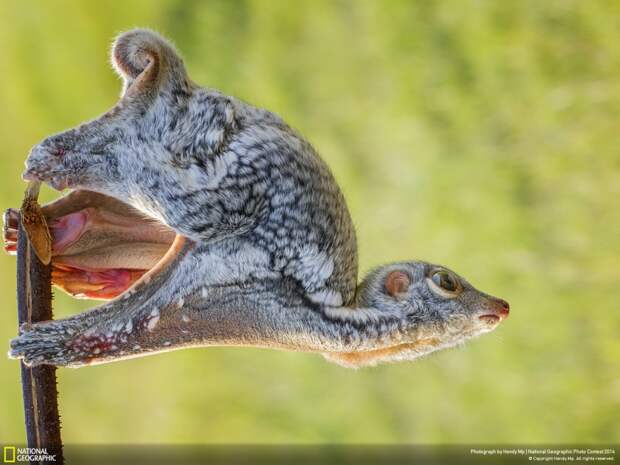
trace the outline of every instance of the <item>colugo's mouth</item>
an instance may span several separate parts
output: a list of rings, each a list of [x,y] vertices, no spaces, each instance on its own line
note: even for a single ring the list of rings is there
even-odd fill
[[[52,283],[74,297],[106,300],[115,298],[127,290],[145,274],[154,269],[171,247],[176,235],[174,231],[163,224],[145,216],[125,203],[102,194],[78,189],[43,207],[52,238]],[[10,208],[4,214],[4,232],[5,250],[13,255],[16,251],[19,210]]]
[[[495,326],[505,319],[509,317],[509,309],[510,307],[508,303],[502,299],[493,298],[489,300],[485,314],[479,316],[479,320],[488,325],[489,326]]]
[[[480,320],[489,325],[494,325],[499,323],[500,322],[500,318],[498,315],[488,314],[487,315],[483,315],[479,317]]]

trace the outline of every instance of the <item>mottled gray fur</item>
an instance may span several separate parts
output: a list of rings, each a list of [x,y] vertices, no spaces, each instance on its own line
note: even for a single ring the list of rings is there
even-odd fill
[[[372,272],[357,290],[357,249],[354,228],[341,192],[329,169],[309,143],[274,114],[218,92],[197,86],[188,78],[181,59],[170,44],[150,30],[134,30],[121,35],[113,46],[112,63],[124,80],[123,96],[115,107],[97,119],[44,140],[31,151],[24,178],[42,180],[58,188],[87,189],[120,199],[189,239],[169,267],[137,284],[127,295],[74,318],[24,328],[23,334],[12,342],[12,355],[32,364],[46,363],[79,366],[180,347],[217,344],[245,344],[329,353],[329,358],[348,366],[360,366],[388,360],[408,359],[454,344],[493,328],[477,319],[498,301],[477,291],[461,279],[463,291],[457,298],[440,297],[429,288],[428,276],[436,267],[419,261],[389,265]],[[406,291],[392,296],[385,290],[387,275],[394,270],[407,274],[409,281]],[[404,344],[408,346],[362,360],[341,359],[339,353],[380,350]],[[432,338],[433,342],[415,346],[416,341]]]

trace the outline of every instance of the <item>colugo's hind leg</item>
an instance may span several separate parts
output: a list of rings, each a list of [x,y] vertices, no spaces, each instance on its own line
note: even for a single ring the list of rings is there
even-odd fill
[[[163,256],[175,237],[173,231],[144,217],[141,213],[117,200],[98,193],[87,191],[76,191],[44,206],[43,211],[47,219],[53,243],[52,265],[53,269],[52,279],[54,284],[73,296],[100,299],[110,299],[119,295],[132,285]],[[8,209],[4,216],[4,232],[5,250],[10,254],[15,254],[19,209]]]
[[[183,322],[179,300],[193,291],[191,283],[194,279],[190,271],[192,264],[191,250],[193,245],[179,235],[161,262],[129,291],[124,296],[86,312],[66,319],[23,325],[19,336],[11,340],[10,357],[22,359],[29,366],[48,364],[59,366],[80,366],[135,356],[141,353],[162,350],[168,346],[182,344],[187,333],[178,328]]]

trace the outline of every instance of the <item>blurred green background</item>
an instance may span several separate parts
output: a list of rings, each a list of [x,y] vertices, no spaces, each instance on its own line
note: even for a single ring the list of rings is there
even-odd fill
[[[235,348],[187,350],[108,365],[58,372],[65,443],[134,442],[242,443],[411,443],[620,442],[620,3],[616,1],[274,1],[0,1],[0,126],[1,208],[18,206],[24,187],[19,177],[28,148],[45,136],[94,117],[116,103],[121,84],[108,65],[108,49],[115,34],[137,25],[157,29],[175,41],[194,80],[277,112],[309,138],[331,166],[348,199],[359,235],[361,270],[392,260],[419,258],[448,265],[483,290],[509,300],[514,311],[500,330],[462,347],[409,363],[352,371],[325,362],[320,356]],[[18,362],[0,356],[0,442],[23,441],[24,433]],[[0,257],[0,342],[6,347],[16,332],[14,257]],[[91,305],[57,294],[56,316],[67,316]],[[46,189],[46,200],[57,195]]]

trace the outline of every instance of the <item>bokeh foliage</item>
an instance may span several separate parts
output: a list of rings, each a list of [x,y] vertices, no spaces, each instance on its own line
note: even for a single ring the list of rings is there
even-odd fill
[[[19,177],[29,147],[45,136],[93,117],[114,104],[121,85],[109,67],[107,53],[113,35],[132,26],[150,26],[171,37],[181,50],[193,79],[277,112],[308,137],[328,161],[347,196],[358,231],[362,271],[392,259],[421,258],[450,266],[483,290],[509,300],[513,314],[497,332],[460,348],[414,362],[352,372],[325,362],[318,356],[233,348],[184,351],[79,370],[60,370],[60,396],[65,442],[320,443],[620,442],[620,206],[620,3],[616,1],[527,0],[501,1],[318,1],[252,0],[242,1],[30,1],[0,1],[0,155],[2,208],[19,205],[24,186]],[[0,356],[0,442],[16,442],[24,438],[18,364]],[[13,257],[0,258],[0,341],[6,346],[16,331]],[[56,315],[65,316],[92,305],[57,294]]]

